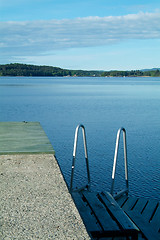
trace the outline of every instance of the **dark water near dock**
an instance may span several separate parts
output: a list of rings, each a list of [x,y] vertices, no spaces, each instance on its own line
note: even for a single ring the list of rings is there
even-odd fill
[[[152,197],[160,200],[160,78],[53,78],[11,77],[0,77],[0,121],[39,121],[47,134],[56,152],[56,156],[62,169],[67,183],[69,183],[70,179],[73,145],[75,128],[79,123],[83,123],[86,129],[88,150],[91,174],[92,188],[96,190],[110,190],[111,182],[111,175],[114,153],[116,135],[118,128],[123,126],[127,132],[127,139],[129,170],[129,181],[130,193],[137,196]],[[86,172],[81,144],[81,137],[80,135],[78,153],[76,164],[75,181],[78,183],[84,182],[86,178]],[[121,145],[120,147],[116,179],[116,184],[119,190],[124,182],[124,174],[123,153]]]

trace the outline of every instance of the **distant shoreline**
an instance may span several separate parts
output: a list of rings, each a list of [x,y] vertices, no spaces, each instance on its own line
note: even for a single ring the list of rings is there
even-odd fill
[[[0,65],[0,76],[25,77],[160,77],[160,68],[156,68],[145,70],[141,70],[121,71],[117,70],[105,71],[91,70],[93,71],[77,70],[71,70],[59,68],[58,67],[44,66],[31,65],[16,63],[10,64]]]
[[[156,78],[160,77],[160,76],[128,76],[124,77],[120,76],[98,76],[100,77],[96,76],[97,77],[93,76],[75,76],[77,77],[69,76],[68,77],[62,76],[14,76],[8,75],[10,76],[5,75],[7,76],[1,76],[0,74],[0,78],[4,78],[2,77],[8,78],[6,77],[11,78],[15,78],[13,77],[20,78],[53,78],[51,79],[56,78],[74,78],[72,79],[77,78],[134,78],[132,79],[141,78]]]

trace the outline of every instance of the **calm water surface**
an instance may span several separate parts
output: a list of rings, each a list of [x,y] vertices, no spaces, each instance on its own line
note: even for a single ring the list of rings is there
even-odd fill
[[[129,169],[129,181],[130,193],[138,196],[153,197],[160,200],[160,78],[49,78],[15,77],[0,77],[0,121],[39,121],[47,134],[56,152],[56,156],[62,169],[67,183],[69,183],[70,179],[73,145],[75,128],[79,123],[83,123],[86,129],[88,150],[90,165],[92,189],[99,190],[110,190],[111,180],[111,174],[114,154],[115,142],[117,131],[122,126],[126,128],[127,134],[127,138]],[[81,138],[80,134],[75,174],[75,181],[78,186],[86,180],[86,176]],[[120,144],[120,149],[118,161],[116,180],[116,186],[118,190],[124,185],[124,170],[122,144]]]

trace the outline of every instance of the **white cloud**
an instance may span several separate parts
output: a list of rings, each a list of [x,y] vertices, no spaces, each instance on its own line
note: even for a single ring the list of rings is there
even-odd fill
[[[71,19],[41,21],[11,22],[0,22],[0,45],[1,57],[6,58],[20,56],[35,56],[52,53],[56,50],[87,47],[100,46],[111,44],[124,40],[131,39],[160,39],[160,12],[152,13],[143,13],[133,14],[122,16],[96,17],[91,17]]]

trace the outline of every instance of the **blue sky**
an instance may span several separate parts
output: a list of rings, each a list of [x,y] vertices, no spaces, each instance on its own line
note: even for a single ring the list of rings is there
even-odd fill
[[[150,1],[146,0],[120,0],[48,0],[0,0],[0,64],[15,62],[30,64],[55,66],[68,69],[101,70],[120,70],[143,69],[147,68],[160,67],[160,0],[154,0]]]

